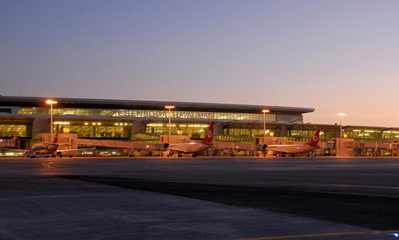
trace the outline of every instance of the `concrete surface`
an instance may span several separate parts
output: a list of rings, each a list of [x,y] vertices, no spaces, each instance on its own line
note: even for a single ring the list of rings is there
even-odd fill
[[[0,158],[0,240],[18,239],[276,239],[271,237],[301,235],[285,239],[394,239],[391,229],[375,229],[302,216],[301,212],[294,214],[280,211],[285,205],[270,203],[277,211],[267,211],[269,205],[257,207],[258,202],[251,202],[246,198],[239,199],[245,203],[237,203],[237,198],[226,195],[242,192],[230,189],[259,189],[248,194],[252,199],[261,191],[268,191],[272,197],[278,194],[273,190],[308,193],[337,192],[347,194],[353,190],[355,195],[368,199],[376,196],[380,199],[397,201],[399,185],[396,173],[399,166],[396,159],[361,159],[316,159],[202,158],[193,159],[137,158],[92,158],[34,159]],[[202,200],[203,195],[212,195],[212,191],[220,197],[216,199],[212,196]],[[192,185],[191,191],[186,190],[178,191]],[[136,190],[142,186],[146,191]],[[172,194],[162,193],[173,190]]]

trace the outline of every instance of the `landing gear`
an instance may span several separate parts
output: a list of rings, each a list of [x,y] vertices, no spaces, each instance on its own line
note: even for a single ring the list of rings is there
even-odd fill
[[[192,157],[194,157],[194,158],[198,156],[198,154],[193,154]]]
[[[315,157],[318,155],[314,152],[310,152],[305,156],[310,157]]]

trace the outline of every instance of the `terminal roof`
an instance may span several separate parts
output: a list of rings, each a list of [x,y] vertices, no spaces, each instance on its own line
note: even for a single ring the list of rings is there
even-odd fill
[[[270,113],[290,114],[300,114],[314,112],[314,108],[293,107],[281,106],[259,105],[233,104],[211,103],[185,102],[163,101],[129,100],[99,99],[69,98],[60,98],[52,97],[51,99],[59,102],[53,107],[58,108],[85,108],[108,109],[123,109],[146,110],[165,110],[165,105],[174,105],[176,111],[193,111],[216,112],[226,112],[249,113],[261,113],[262,109],[266,109],[270,110]],[[5,96],[0,96],[0,106],[36,107],[48,107],[45,101],[51,98],[47,97],[27,97]]]

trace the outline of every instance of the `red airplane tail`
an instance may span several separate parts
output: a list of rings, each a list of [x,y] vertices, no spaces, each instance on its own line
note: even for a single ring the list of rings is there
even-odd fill
[[[53,141],[53,143],[58,143],[58,136],[59,130],[59,126],[57,123],[56,133],[55,137]]]
[[[320,130],[318,129],[317,129],[310,141],[309,141],[304,144],[311,145],[317,145],[319,140],[319,134]]]
[[[210,143],[212,142],[213,134],[214,122],[212,122],[209,128],[205,138],[202,142],[206,143]]]

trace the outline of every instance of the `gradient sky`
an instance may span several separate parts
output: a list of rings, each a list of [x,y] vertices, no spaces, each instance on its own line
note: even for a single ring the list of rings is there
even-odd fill
[[[343,125],[399,127],[399,0],[393,0],[165,0],[62,0],[0,0],[0,96],[53,96],[79,98],[149,100],[267,105],[316,108],[315,112],[304,115],[304,121],[316,124],[330,124],[339,123],[338,112],[344,112]]]

